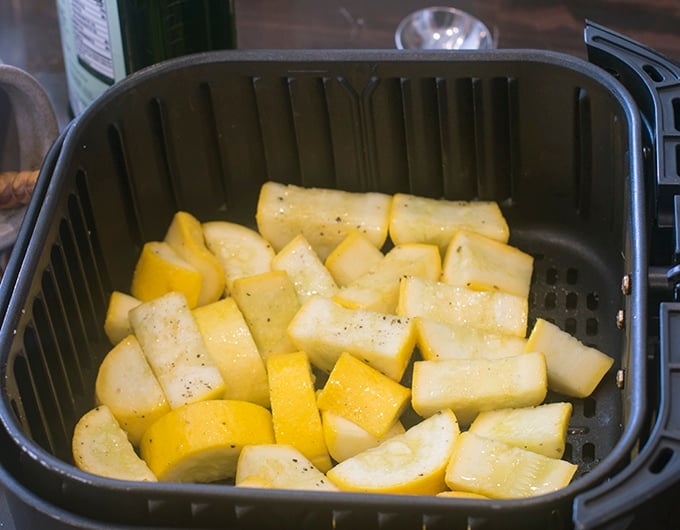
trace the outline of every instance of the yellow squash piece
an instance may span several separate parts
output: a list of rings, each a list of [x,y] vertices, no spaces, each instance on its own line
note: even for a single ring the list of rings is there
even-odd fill
[[[248,477],[240,479],[237,485],[240,487],[260,488],[265,489],[271,489],[274,487],[272,482],[263,477],[262,477],[252,475]],[[237,465],[237,475],[238,473],[238,463]],[[276,444],[273,445],[276,446]]]
[[[539,317],[534,325],[526,345],[526,351],[539,351],[545,355],[548,372],[548,384],[550,389],[561,394],[582,398],[591,395],[614,363],[613,358],[595,348],[587,346],[571,335],[557,326]]]
[[[419,415],[426,417],[443,408],[451,408],[462,425],[468,426],[481,411],[502,408],[513,408],[538,405],[542,403],[547,393],[547,381],[545,359],[542,353],[527,353],[521,355],[496,359],[452,359],[437,361],[418,361],[413,364],[412,391],[412,406]]]
[[[132,333],[132,331],[129,320],[129,311],[141,303],[140,300],[128,294],[118,291],[113,291],[110,296],[104,323],[104,330],[111,344],[115,344]]]
[[[287,331],[288,326],[300,308],[300,303],[294,285],[285,271],[272,271],[241,278],[234,281],[232,288],[232,295],[247,323],[261,356],[266,360],[272,354],[293,352],[298,349],[289,338]]]
[[[226,284],[226,295],[231,292],[234,281],[237,279],[267,272],[271,270],[271,262],[275,253],[270,244],[255,230],[241,224],[225,221],[210,221],[202,224],[203,234],[207,247],[216,257],[222,268]]]
[[[223,378],[208,352],[199,329],[183,294],[178,292],[172,292],[140,305],[130,311],[130,321],[135,334],[149,363],[163,390],[172,409],[188,403],[220,397],[224,394],[225,386]]]
[[[326,474],[341,490],[377,493],[416,494],[437,494],[447,489],[444,480],[446,467],[460,432],[455,415],[449,410],[442,410],[408,429],[405,433],[391,438],[383,442],[378,446],[367,450],[338,464]]]
[[[482,437],[495,439],[510,445],[532,451],[553,458],[562,458],[566,445],[567,430],[573,407],[570,402],[555,402],[533,407],[498,409],[479,413],[468,430]]]
[[[243,316],[233,298],[224,299],[196,308],[192,312],[202,336],[207,350],[218,369],[225,383],[224,399],[249,401],[267,407],[269,406],[269,390],[265,365]]]
[[[324,438],[320,412],[317,406],[313,375],[307,355],[302,351],[285,354],[275,354],[268,357],[267,361],[272,417],[276,442],[294,447],[307,457],[316,468],[325,473],[331,466],[331,462]]]
[[[235,483],[236,486],[299,490],[338,491],[337,487],[298,450],[292,446],[280,444],[263,444],[259,445],[250,445],[243,448],[238,461]]]
[[[256,220],[259,231],[272,245],[278,252],[298,234],[303,234],[321,260],[325,261],[329,254],[352,230],[359,229],[378,248],[382,247],[387,237],[392,196],[380,193],[357,193],[333,189],[305,187],[268,182],[262,186],[257,206]]]
[[[378,445],[385,440],[405,432],[404,424],[398,420],[389,429],[384,436],[377,438],[355,423],[329,410],[325,410],[322,414],[322,420],[324,436],[329,453],[336,462],[341,462],[355,455]]]
[[[305,351],[313,365],[326,372],[331,370],[342,353],[348,352],[394,380],[400,381],[405,371],[415,346],[415,329],[410,319],[382,313],[360,309],[348,309],[326,298],[316,296],[308,300],[290,322],[288,329],[288,335],[298,349]]]
[[[317,397],[317,405],[322,412],[331,411],[357,424],[376,438],[384,437],[406,408],[411,394],[410,389],[400,384],[348,353],[342,353]]]
[[[145,462],[136,453],[125,432],[120,426],[107,406],[101,405],[84,414],[76,424],[72,439],[72,451],[75,465],[84,471],[104,477],[126,480],[155,482],[156,478]]]
[[[107,406],[134,445],[138,444],[143,434],[150,424],[170,410],[170,406],[157,379],[153,373],[135,336],[130,335],[118,343],[107,353],[99,367],[95,385],[96,402]]]
[[[407,276],[415,276],[437,281],[441,274],[441,260],[438,248],[434,245],[420,244],[403,244],[392,248],[374,267],[348,285],[342,288],[332,299],[338,303],[349,308],[360,308],[385,313],[394,313],[397,307],[401,279]]]
[[[275,443],[270,412],[265,408],[249,402],[230,400],[209,400],[186,405],[173,410],[152,424],[142,438],[140,453],[159,480],[169,482],[210,482],[235,478],[238,458],[243,447],[250,445]]]
[[[577,469],[576,465],[563,460],[552,458],[530,451],[508,445],[500,441],[484,438],[470,432],[463,432],[457,439],[446,471],[445,480],[451,490],[461,490],[479,494],[494,498],[523,498],[550,493],[567,486],[571,481]]]
[[[450,324],[421,317],[414,318],[418,346],[424,360],[464,359],[469,358],[493,358],[508,357],[525,353],[526,339],[513,335],[495,333],[459,324]]]
[[[394,195],[389,225],[389,236],[395,244],[410,243],[426,243],[438,245],[443,257],[450,241],[458,230],[464,229],[476,232],[504,243],[509,240],[509,227],[497,203],[489,201],[455,201],[431,198],[399,193]]]
[[[468,287],[475,290],[503,291],[526,298],[529,294],[533,269],[533,257],[513,246],[467,230],[460,230],[453,237],[447,249],[443,262],[441,280],[448,284]]]
[[[216,257],[206,246],[201,222],[188,212],[178,211],[173,217],[164,239],[177,253],[181,257],[196,268],[202,276],[201,288],[198,300],[198,307],[218,300],[224,293],[225,287],[225,275],[220,263]]]
[[[479,494],[470,492],[446,490],[435,495],[438,497],[453,498],[478,499],[488,499],[489,497]]]
[[[165,241],[152,241],[144,244],[142,251],[134,270],[130,290],[130,294],[141,301],[146,302],[173,291],[183,293],[190,308],[197,307],[202,285],[202,276],[199,270],[185,260]]]
[[[306,239],[300,234],[294,238],[273,258],[271,266],[273,270],[281,270],[287,272],[294,286],[301,304],[312,296],[317,295],[331,297],[338,291],[338,287],[330,273]]]
[[[525,338],[528,318],[528,298],[502,292],[480,291],[416,277],[409,277],[402,280],[397,314],[408,317],[423,317],[442,322],[478,328],[498,334],[507,334]]]
[[[338,286],[346,286],[367,272],[383,258],[383,252],[378,248],[359,230],[353,230],[331,251],[325,261],[325,265],[335,280]]]

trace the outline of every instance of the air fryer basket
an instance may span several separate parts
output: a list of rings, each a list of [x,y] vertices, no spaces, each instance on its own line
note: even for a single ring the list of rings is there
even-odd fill
[[[7,315],[0,329],[0,364],[2,371],[0,457],[14,514],[28,522],[38,522],[46,504],[71,515],[73,528],[88,520],[104,527],[231,528],[563,528],[571,525],[574,499],[624,470],[634,458],[647,417],[646,359],[647,249],[641,122],[637,105],[626,89],[607,72],[579,59],[552,52],[503,50],[488,52],[435,53],[384,51],[226,51],[173,60],[137,73],[112,88],[71,124],[47,157],[14,254],[0,286],[0,302]],[[566,458],[580,465],[576,479],[567,488],[541,497],[502,501],[246,489],[220,484],[143,484],[99,478],[77,470],[71,463],[70,438],[75,421],[93,405],[93,388],[98,364],[110,347],[101,327],[110,291],[126,290],[142,243],[162,237],[174,212],[183,208],[203,220],[227,219],[252,224],[259,185],[267,180],[359,191],[408,192],[432,197],[497,200],[511,226],[511,242],[535,256],[529,318],[545,317],[616,358],[616,363],[592,397],[574,401]]]

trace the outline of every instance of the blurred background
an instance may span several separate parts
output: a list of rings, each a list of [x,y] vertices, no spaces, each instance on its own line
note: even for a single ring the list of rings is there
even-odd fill
[[[462,0],[430,3],[414,0],[235,0],[237,39],[239,48],[284,48],[296,49],[361,48],[384,49],[394,48],[394,32],[401,19],[409,13],[430,5],[449,5],[469,12],[484,21],[497,38],[499,48],[530,48],[558,51],[585,58],[583,31],[585,19],[604,25],[680,61],[680,2],[676,0],[515,0]],[[55,0],[0,0],[0,60],[23,68],[37,77],[49,93],[62,124],[68,120],[61,44]]]

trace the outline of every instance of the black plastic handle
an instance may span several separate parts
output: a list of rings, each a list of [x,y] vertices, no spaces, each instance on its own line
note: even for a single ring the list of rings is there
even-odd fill
[[[643,133],[645,148],[644,155],[655,181],[650,182],[657,228],[673,230],[674,212],[674,196],[680,193],[680,64],[646,46],[601,26],[587,22],[584,35],[590,61],[612,73],[630,92],[637,103],[647,128]]]
[[[651,255],[668,257],[668,275],[679,262],[676,237],[680,232],[680,226],[676,226],[677,198],[680,193],[680,65],[646,46],[592,22],[587,22],[584,35],[590,61],[612,73],[629,91],[638,104],[643,124],[644,168],[650,200],[648,211],[652,236],[650,248]],[[680,304],[665,301],[659,304],[659,391],[658,412],[654,426],[640,452],[623,471],[608,481],[575,497],[573,519],[575,528],[579,530],[632,528],[631,522],[645,510],[657,517],[664,516],[658,508],[660,499],[675,485],[680,483],[680,415],[673,406],[680,403]],[[650,303],[650,316],[658,310]],[[671,287],[675,279],[667,276]]]
[[[661,303],[660,308],[660,334],[659,413],[655,427],[641,452],[625,469],[611,480],[578,496],[574,504],[574,520],[576,529],[627,528],[636,511],[647,504],[646,508],[654,517],[664,517],[658,502],[669,489],[680,482],[680,412],[671,405],[680,401],[680,303]],[[646,519],[649,528],[659,528],[652,520]]]

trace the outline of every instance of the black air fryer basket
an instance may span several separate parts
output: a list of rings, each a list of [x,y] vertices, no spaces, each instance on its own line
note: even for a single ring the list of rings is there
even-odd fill
[[[388,51],[226,51],[178,59],[141,71],[113,87],[70,125],[47,156],[12,259],[1,282],[0,302],[7,315],[0,330],[1,400],[0,473],[17,527],[98,528],[254,528],[339,529],[586,528],[623,516],[645,500],[653,472],[657,485],[672,471],[674,444],[666,399],[656,398],[656,373],[663,375],[669,359],[656,359],[657,328],[675,331],[659,324],[659,304],[673,314],[673,273],[676,164],[679,139],[667,119],[679,116],[677,101],[663,91],[678,81],[672,62],[599,26],[588,25],[585,36],[594,65],[559,53],[514,50],[444,53]],[[431,197],[498,200],[511,227],[511,242],[536,257],[529,318],[545,317],[617,360],[592,397],[574,400],[566,458],[580,466],[572,485],[549,495],[508,501],[248,489],[219,484],[134,483],[94,477],[72,466],[70,442],[75,421],[93,405],[94,377],[109,346],[102,324],[111,290],[127,291],[133,268],[144,241],[162,238],[173,214],[183,208],[204,221],[223,219],[252,224],[259,186],[268,180],[357,191],[407,192]],[[650,431],[658,411],[664,426]]]

